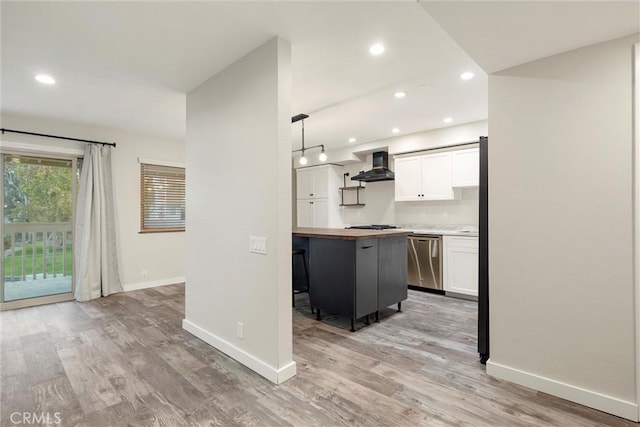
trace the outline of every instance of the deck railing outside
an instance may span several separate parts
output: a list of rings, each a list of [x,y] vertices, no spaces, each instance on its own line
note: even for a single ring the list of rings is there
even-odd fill
[[[72,223],[14,223],[4,224],[4,246],[4,277],[5,283],[19,281],[43,279],[62,276],[71,276],[73,267],[72,260],[73,256],[72,249]]]

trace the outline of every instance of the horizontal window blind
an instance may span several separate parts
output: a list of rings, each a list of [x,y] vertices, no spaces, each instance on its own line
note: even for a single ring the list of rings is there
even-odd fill
[[[145,163],[141,163],[141,232],[185,231],[185,168],[158,165]]]

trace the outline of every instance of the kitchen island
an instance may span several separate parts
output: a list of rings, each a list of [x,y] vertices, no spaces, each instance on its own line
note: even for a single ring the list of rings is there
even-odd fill
[[[396,303],[401,311],[401,302],[407,298],[407,249],[406,237],[411,232],[400,230],[382,230],[303,228],[293,228],[293,247],[305,249],[308,253],[310,285],[309,295],[311,306],[317,309],[316,313],[317,319],[321,320],[321,311],[350,317],[351,323],[351,331],[355,331],[355,321],[365,317],[365,323],[369,323],[369,315],[374,314],[378,320],[380,310]]]

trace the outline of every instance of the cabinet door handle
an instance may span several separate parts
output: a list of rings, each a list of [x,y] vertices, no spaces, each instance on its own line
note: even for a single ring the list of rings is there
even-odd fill
[[[310,204],[314,204],[314,202],[309,202]]]
[[[363,246],[360,248],[364,249],[368,249],[373,247],[373,245],[369,245],[367,246]]]
[[[310,196],[313,196],[315,194],[311,193],[310,192]]]

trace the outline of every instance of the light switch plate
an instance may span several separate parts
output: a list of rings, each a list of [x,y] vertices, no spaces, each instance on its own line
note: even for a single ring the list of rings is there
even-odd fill
[[[244,333],[243,328],[244,326],[242,322],[238,322],[237,325],[237,337],[241,339],[244,339]]]
[[[252,253],[267,254],[267,239],[264,237],[260,237],[250,236],[249,247],[249,251]]]

